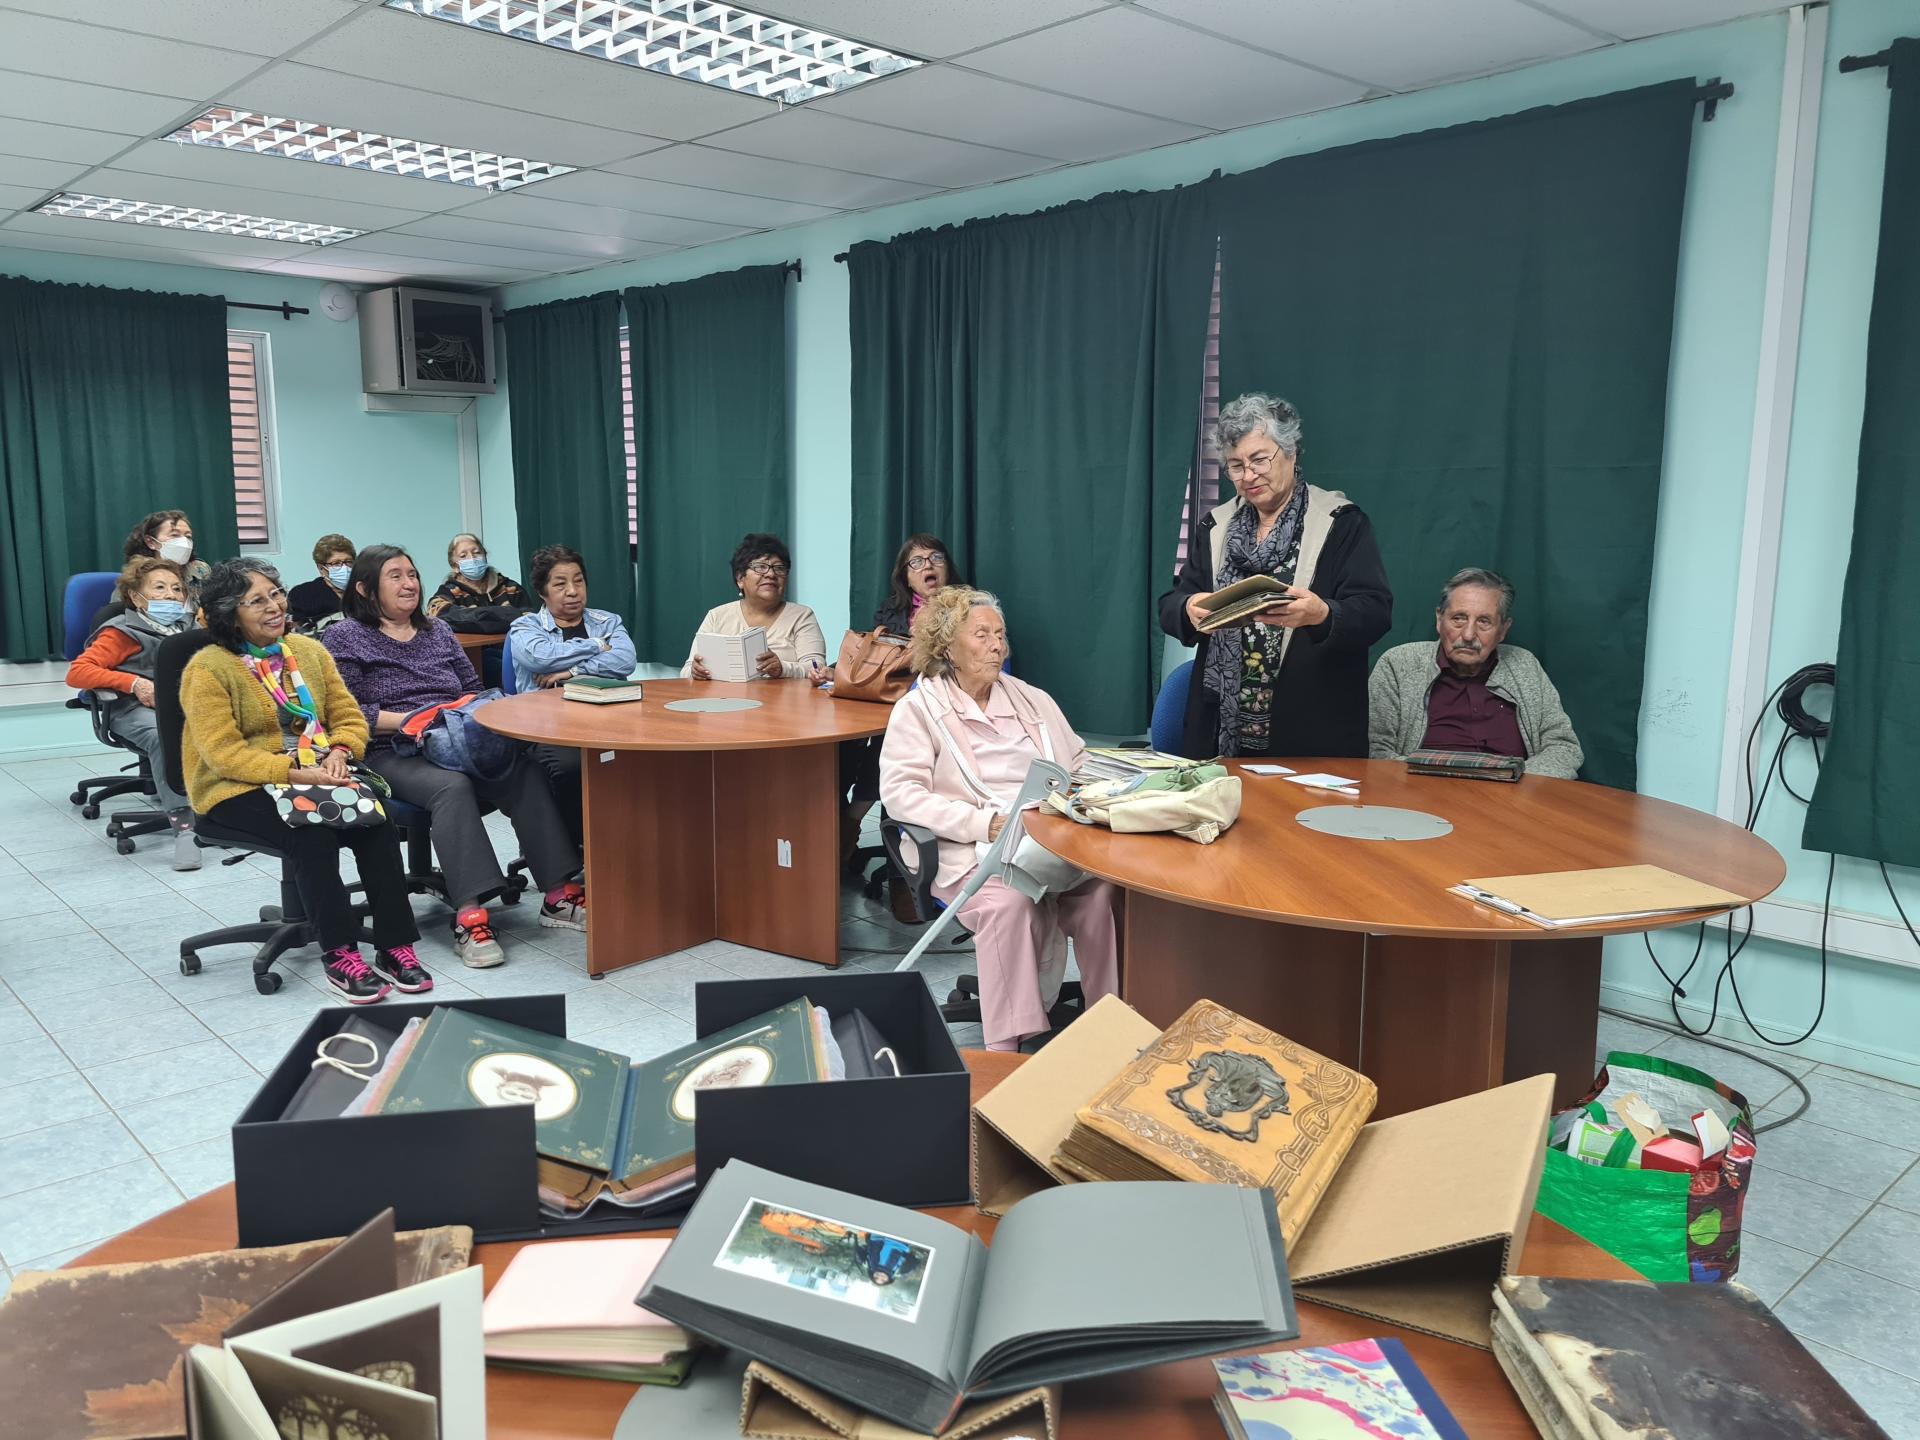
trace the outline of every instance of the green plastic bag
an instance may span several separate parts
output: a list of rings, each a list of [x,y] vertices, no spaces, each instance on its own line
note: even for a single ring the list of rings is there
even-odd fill
[[[1654,1056],[1612,1052],[1579,1112],[1598,1103],[1610,1123],[1619,1123],[1617,1101],[1637,1091],[1671,1123],[1710,1109],[1727,1125],[1732,1138],[1725,1153],[1693,1174],[1624,1168],[1624,1146],[1603,1167],[1586,1163],[1550,1146],[1546,1152],[1536,1209],[1656,1282],[1712,1282],[1733,1279],[1739,1264],[1742,1213],[1755,1152],[1751,1115],[1745,1098],[1701,1071]]]

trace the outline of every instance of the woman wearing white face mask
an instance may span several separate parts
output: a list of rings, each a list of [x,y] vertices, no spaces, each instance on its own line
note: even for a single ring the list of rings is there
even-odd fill
[[[301,633],[317,634],[342,614],[341,598],[347,586],[357,549],[345,535],[333,533],[318,538],[311,551],[318,576],[291,588],[287,597],[293,626]]]
[[[122,552],[126,561],[149,557],[166,560],[181,569],[186,589],[185,597],[190,605],[197,605],[199,589],[212,567],[195,556],[192,525],[184,510],[170,509],[150,513],[129,535]]]
[[[76,689],[93,690],[111,698],[106,722],[109,730],[147,754],[156,788],[156,805],[171,817],[182,836],[191,830],[191,813],[185,796],[169,788],[154,708],[153,678],[161,641],[193,627],[181,569],[172,562],[152,556],[131,560],[122,571],[114,597],[128,608],[102,624],[67,671],[67,683]],[[175,869],[199,869],[197,849],[185,838],[176,844]]]
[[[503,607],[508,613],[503,624],[484,627],[485,633],[503,633],[517,614],[539,608],[518,582],[492,567],[484,542],[476,534],[464,533],[454,536],[447,552],[450,569],[447,577],[430,598],[425,609],[428,617],[444,619],[455,631],[477,628],[460,623],[464,617],[458,612],[480,608]]]

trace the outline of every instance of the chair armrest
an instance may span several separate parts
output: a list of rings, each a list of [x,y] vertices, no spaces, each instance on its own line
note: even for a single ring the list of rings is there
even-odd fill
[[[916,913],[922,922],[930,920],[936,912],[936,903],[932,894],[933,884],[938,874],[941,840],[926,827],[895,820],[882,811],[879,827],[881,838],[889,860],[908,886]],[[902,843],[903,839],[912,840],[915,858],[909,863]]]

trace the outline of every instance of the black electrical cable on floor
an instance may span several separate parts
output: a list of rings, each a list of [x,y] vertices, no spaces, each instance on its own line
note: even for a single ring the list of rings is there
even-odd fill
[[[1694,1035],[1658,1021],[1609,1007],[1601,1007],[1600,1013],[1637,1025],[1675,1035],[1686,1033],[1700,1043],[1734,1054],[1771,1070],[1786,1079],[1799,1096],[1799,1103],[1791,1113],[1755,1127],[1754,1132],[1756,1136],[1797,1120],[1811,1107],[1811,1096],[1799,1076],[1763,1056],[1753,1054],[1716,1038]]]

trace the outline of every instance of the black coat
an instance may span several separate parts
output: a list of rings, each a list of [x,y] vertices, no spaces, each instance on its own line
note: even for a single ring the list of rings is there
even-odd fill
[[[895,607],[885,601],[875,613],[872,629],[884,627],[889,635],[905,638],[909,636],[914,612],[910,600],[906,605]]]
[[[1311,576],[1295,580],[1325,601],[1331,611],[1325,622],[1296,631],[1277,676],[1269,753],[1275,757],[1366,757],[1368,753],[1368,649],[1390,629],[1392,594],[1370,523],[1362,509],[1349,503],[1336,510]],[[1190,539],[1187,557],[1173,589],[1158,600],[1162,628],[1169,636],[1198,647],[1185,715],[1182,751],[1191,758],[1208,758],[1218,754],[1219,701],[1204,683],[1210,639],[1194,630],[1185,612],[1188,598],[1214,590],[1211,557],[1215,516],[1204,516]]]
[[[288,599],[292,618],[296,626],[308,626],[321,619],[341,612],[340,596],[324,577],[317,576],[290,589]]]

